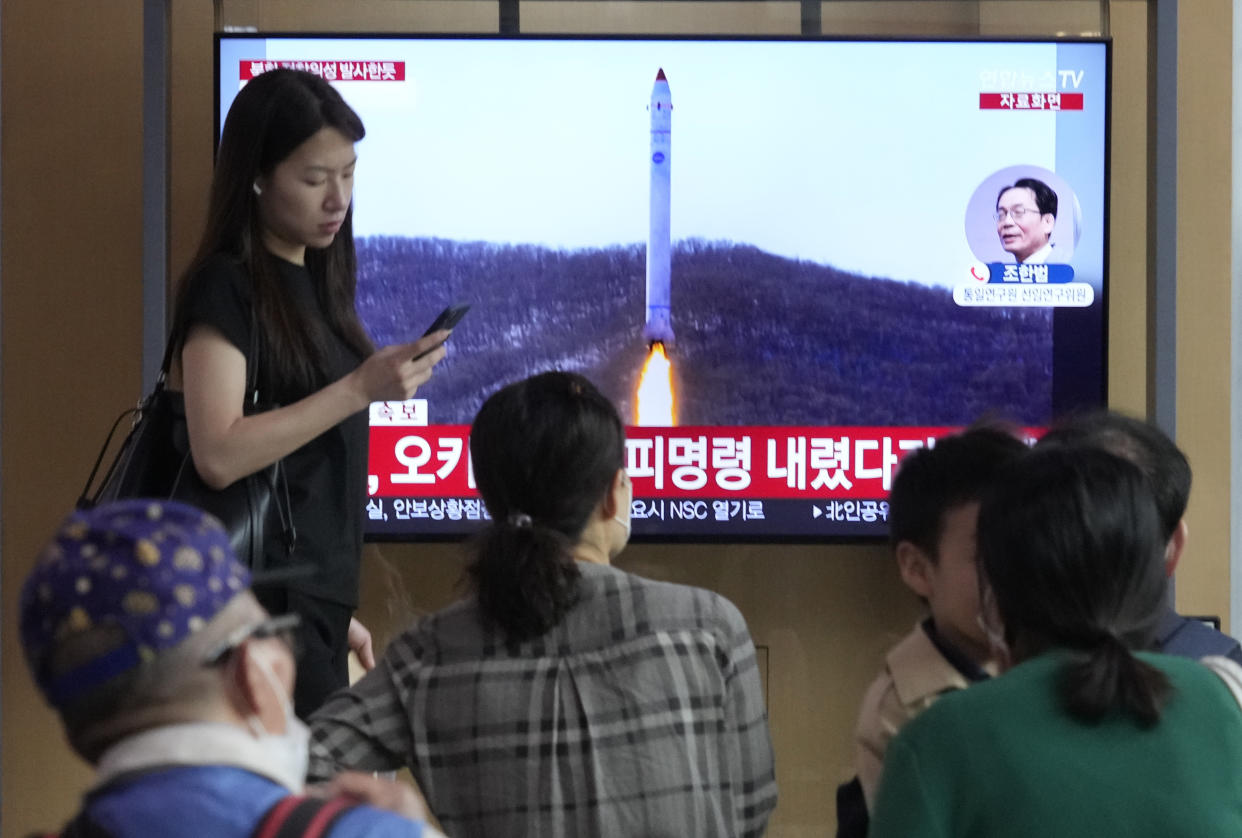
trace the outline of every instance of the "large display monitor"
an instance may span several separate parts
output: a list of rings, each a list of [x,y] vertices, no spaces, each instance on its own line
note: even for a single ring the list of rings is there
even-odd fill
[[[627,421],[634,536],[647,539],[834,540],[884,536],[890,480],[903,454],[984,416],[1012,421],[1034,433],[1065,411],[1104,404],[1106,355],[1109,50],[1108,41],[911,41],[727,38],[704,39],[224,34],[217,39],[218,124],[246,80],[277,66],[300,67],[330,79],[364,120],[353,207],[359,266],[358,309],[377,345],[413,339],[451,302],[473,306],[451,338],[449,356],[411,403],[372,405],[368,536],[381,539],[454,538],[478,528],[487,515],[473,487],[467,440],[470,422],[485,397],[504,384],[550,367],[582,371],[613,399]]]

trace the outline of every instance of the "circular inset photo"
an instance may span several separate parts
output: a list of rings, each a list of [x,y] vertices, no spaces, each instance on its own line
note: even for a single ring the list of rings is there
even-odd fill
[[[972,194],[966,210],[965,229],[968,244],[976,259],[986,263],[1022,263],[1029,264],[1070,263],[1081,233],[1082,213],[1077,197],[1071,187],[1055,173],[1039,166],[1019,165],[999,170],[984,180]]]

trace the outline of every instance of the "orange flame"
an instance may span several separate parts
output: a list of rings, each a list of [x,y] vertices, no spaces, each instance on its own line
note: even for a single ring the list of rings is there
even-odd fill
[[[640,426],[659,426],[670,427],[675,425],[675,405],[671,366],[662,342],[657,341],[653,343],[640,377],[636,402],[636,424]]]

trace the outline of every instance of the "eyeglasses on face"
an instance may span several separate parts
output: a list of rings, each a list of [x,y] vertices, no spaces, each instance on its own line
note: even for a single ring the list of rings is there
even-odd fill
[[[288,647],[296,659],[300,653],[300,644],[297,630],[301,622],[300,614],[290,613],[273,617],[252,625],[238,628],[203,658],[203,666],[214,666],[220,664],[236,649],[249,639],[262,639],[276,636]]]
[[[994,214],[994,219],[998,222],[1002,222],[1007,215],[1016,222],[1020,222],[1026,215],[1042,215],[1037,208],[1033,207],[1017,206],[1010,209],[998,209]]]

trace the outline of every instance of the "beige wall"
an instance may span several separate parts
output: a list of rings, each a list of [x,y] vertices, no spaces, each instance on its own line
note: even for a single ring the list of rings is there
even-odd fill
[[[18,835],[40,823],[57,827],[90,774],[65,751],[55,720],[35,695],[16,640],[16,604],[19,587],[37,549],[75,499],[109,423],[139,393],[141,338],[141,3],[7,0],[0,7],[0,185],[0,217],[3,221],[0,269],[2,442],[0,569],[0,691],[0,811],[4,835]]]
[[[116,0],[5,0],[0,10],[0,217],[3,221],[0,281],[3,473],[0,477],[0,602],[3,679],[0,685],[0,835],[14,837],[38,826],[55,826],[70,813],[89,774],[65,752],[54,719],[35,697],[18,651],[14,621],[17,590],[37,547],[73,499],[108,420],[139,393],[141,4]],[[830,833],[833,787],[850,773],[850,731],[858,699],[887,646],[916,619],[917,610],[880,547],[635,546],[620,563],[640,573],[711,587],[734,599],[746,616],[762,652],[782,799],[770,833],[781,837]],[[1179,580],[1179,605],[1186,611],[1224,614],[1228,606],[1228,463],[1229,79],[1229,0],[1183,0],[1179,190],[1179,429],[1196,468],[1192,549]],[[1147,401],[1147,0],[1113,0],[1114,74],[1111,282],[1115,304],[1110,315],[1110,400],[1138,412]],[[210,168],[212,4],[196,0],[172,0],[170,259],[173,274],[188,260],[202,217]],[[224,0],[225,22],[269,29],[340,28],[495,31],[494,3],[409,0]],[[460,571],[455,548],[445,545],[369,547],[362,612],[382,636],[404,623],[413,609],[431,611],[450,600]],[[710,6],[712,16],[744,4],[576,4],[574,26],[636,31],[687,31],[683,16]],[[826,27],[833,11],[861,9],[942,6],[997,34],[1007,25],[995,16],[1021,3],[886,3],[824,3]],[[749,4],[736,31],[796,31],[797,15],[787,18],[787,3]],[[536,9],[524,3],[523,26],[529,29],[557,4]],[[868,26],[908,26],[910,9]],[[1083,15],[1083,3],[1042,3],[1067,9]]]
[[[1224,0],[1180,4],[1179,26],[1177,234],[1177,438],[1193,464],[1194,486],[1187,518],[1191,534],[1187,555],[1177,576],[1177,604],[1184,612],[1229,615],[1230,492],[1230,302],[1231,251],[1230,236],[1232,24],[1231,3]]]

